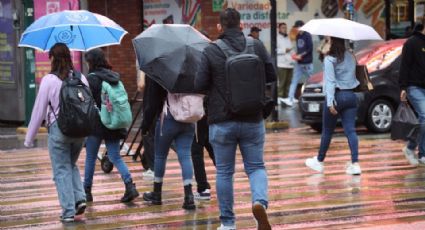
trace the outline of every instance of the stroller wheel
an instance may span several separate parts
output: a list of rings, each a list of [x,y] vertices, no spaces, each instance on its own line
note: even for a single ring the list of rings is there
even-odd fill
[[[113,169],[114,165],[113,167],[112,161],[111,163],[107,155],[105,155],[101,160],[101,169],[102,169],[104,173],[110,173]]]

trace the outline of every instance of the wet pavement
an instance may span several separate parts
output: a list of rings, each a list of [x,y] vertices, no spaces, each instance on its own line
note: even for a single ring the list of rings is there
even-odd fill
[[[390,140],[388,134],[370,134],[359,127],[360,158],[363,174],[359,176],[350,176],[345,174],[344,166],[351,158],[346,139],[341,129],[335,135],[326,160],[324,174],[315,174],[304,166],[304,160],[316,154],[321,136],[309,128],[289,119],[290,129],[268,133],[266,138],[265,157],[269,178],[269,196],[270,200],[269,217],[274,229],[425,229],[425,167],[413,167],[408,164],[401,150],[403,143]],[[9,229],[29,228],[34,229],[113,229],[117,228],[134,229],[215,229],[219,226],[218,211],[215,189],[215,170],[211,160],[206,158],[206,168],[209,180],[212,186],[212,201],[197,202],[197,211],[184,211],[181,207],[183,200],[183,189],[181,179],[181,173],[176,156],[173,152],[169,156],[163,191],[163,206],[149,206],[139,198],[132,204],[126,205],[118,202],[124,191],[124,186],[115,168],[109,175],[102,172],[98,161],[95,174],[93,191],[94,203],[90,204],[80,222],[64,225],[59,221],[60,209],[52,179],[49,156],[46,147],[41,148],[4,150],[0,151],[0,228]],[[255,229],[255,223],[252,218],[250,196],[248,180],[244,172],[240,154],[238,154],[235,178],[235,209],[238,229]],[[133,162],[131,157],[124,157],[133,175],[134,180],[140,193],[151,190],[152,182],[142,178],[142,168],[139,162]],[[84,149],[78,163],[83,174],[85,152]],[[287,118],[297,113],[297,108],[284,110]]]

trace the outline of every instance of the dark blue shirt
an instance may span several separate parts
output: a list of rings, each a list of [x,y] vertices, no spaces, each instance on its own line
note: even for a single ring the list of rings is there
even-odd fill
[[[311,35],[307,32],[299,32],[296,38],[297,54],[301,54],[302,55],[302,59],[297,62],[300,64],[311,64],[313,59],[312,55],[313,47],[312,39]]]

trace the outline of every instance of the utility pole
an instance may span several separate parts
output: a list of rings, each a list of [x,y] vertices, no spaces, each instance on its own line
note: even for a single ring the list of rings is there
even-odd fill
[[[391,37],[391,0],[385,0],[385,9],[384,7],[385,15],[385,29],[386,27],[385,34],[386,40],[389,40]]]
[[[271,27],[270,31],[271,31],[270,37],[271,45],[271,55],[275,68],[277,65],[277,54],[276,50],[277,46],[277,38],[276,40],[277,31],[276,27],[277,23],[277,5],[276,0],[270,0],[271,9],[270,14],[270,23]],[[274,83],[271,87],[271,92],[274,102],[276,102],[276,105],[272,113],[272,121],[278,121],[277,96],[277,83]]]

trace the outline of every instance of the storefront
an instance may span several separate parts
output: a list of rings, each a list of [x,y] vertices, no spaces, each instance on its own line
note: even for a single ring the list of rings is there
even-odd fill
[[[22,62],[20,50],[17,48],[17,44],[19,33],[20,24],[19,23],[18,15],[14,12],[21,7],[20,1],[10,0],[2,0],[0,3],[0,96],[1,100],[0,119],[7,120],[24,120],[24,98],[25,94],[22,76]]]
[[[388,29],[389,33],[386,34],[386,38],[389,39],[409,36],[414,29],[417,29],[416,24],[420,23],[424,15],[425,9],[425,0],[397,0],[393,1],[385,0],[385,9],[391,17],[386,17],[386,28]]]
[[[319,18],[345,17],[347,9],[347,2],[352,2],[353,10],[353,20],[373,26],[384,39],[400,37],[404,36],[404,30],[410,25],[413,29],[414,22],[419,20],[423,15],[425,0],[351,0],[314,1],[280,0],[275,2],[277,3],[277,10],[276,19],[277,23],[285,22],[290,29],[296,20],[302,20],[306,22],[312,19]],[[212,0],[208,1],[192,0],[183,1],[169,0],[144,0],[144,28],[155,23],[160,23],[168,17],[173,18],[173,23],[183,23],[190,24],[207,33],[214,39],[218,36],[215,25],[218,21],[218,12],[225,8],[230,7],[237,9],[241,14],[241,18],[245,35],[249,34],[251,27],[255,26],[261,29],[260,38],[269,50],[271,45],[271,29],[270,16],[271,4],[269,0]],[[319,38],[315,35],[313,40],[317,43]]]

